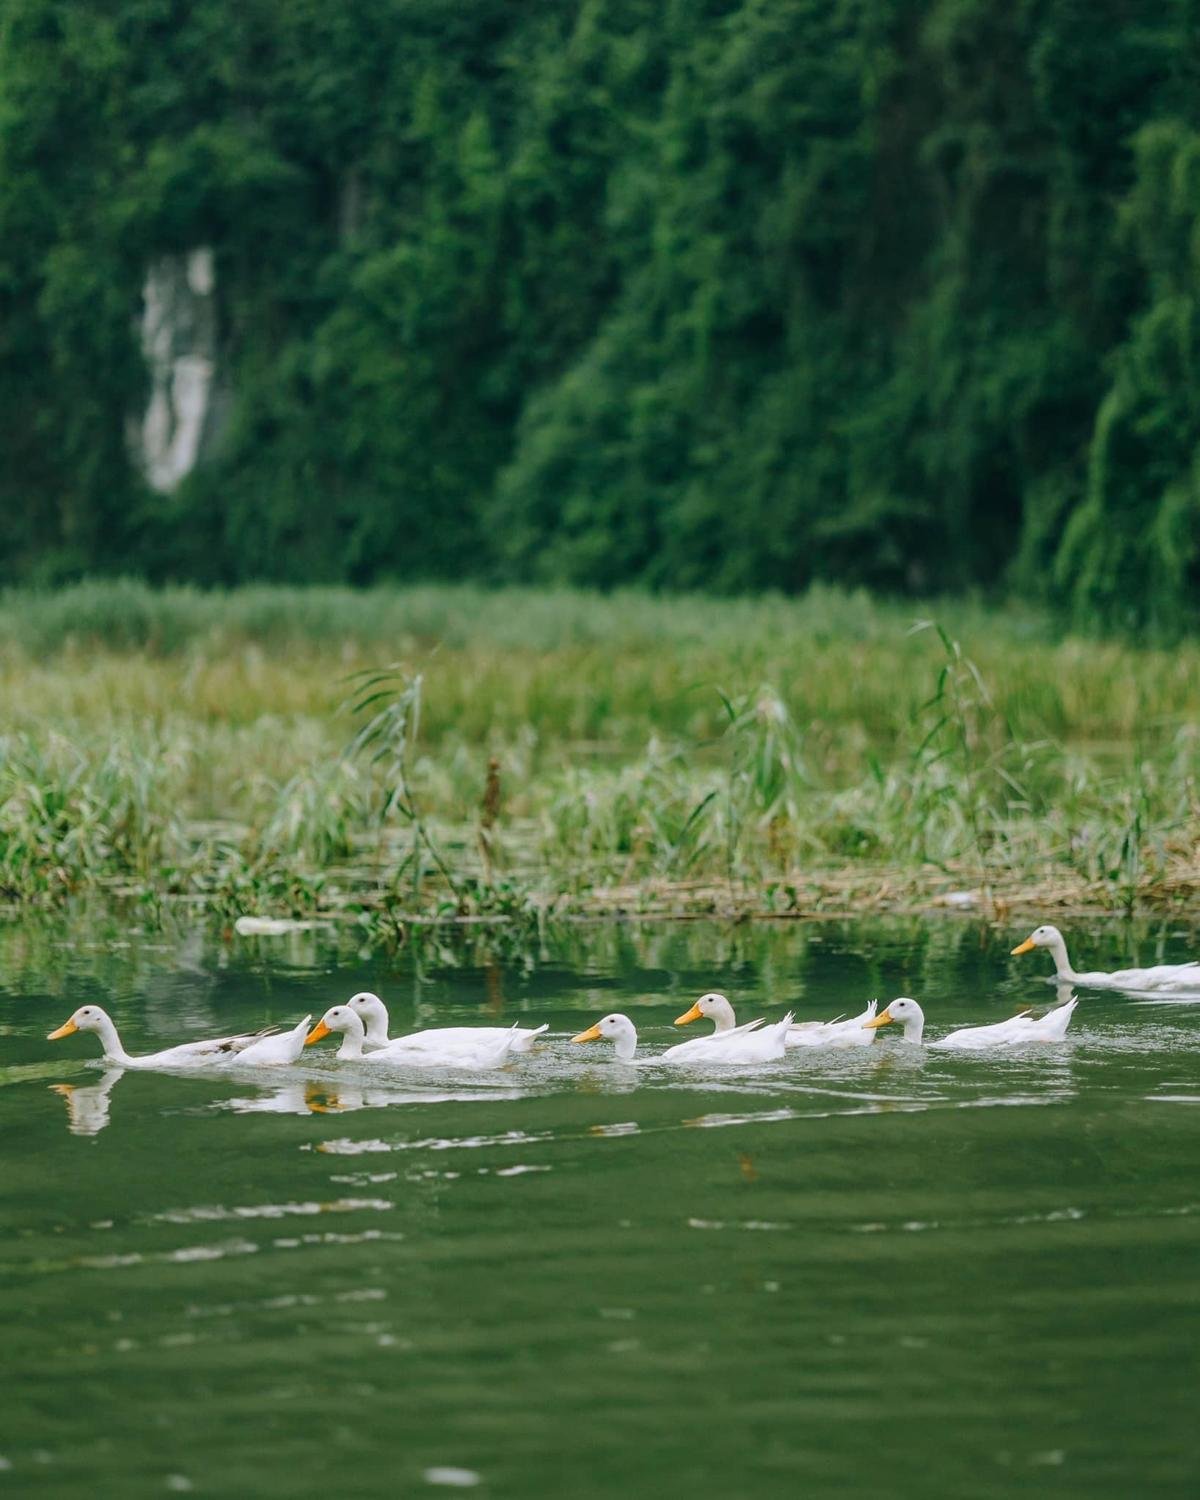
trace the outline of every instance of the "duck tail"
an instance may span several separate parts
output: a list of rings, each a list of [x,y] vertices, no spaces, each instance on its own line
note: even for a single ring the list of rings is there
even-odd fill
[[[537,1038],[549,1029],[549,1023],[543,1023],[537,1027],[525,1029],[514,1026],[514,1031],[520,1033],[515,1036],[511,1046],[512,1051],[525,1053],[531,1051]]]
[[[500,1067],[517,1049],[517,1027],[515,1023],[502,1037],[498,1038],[490,1051],[485,1050],[477,1054],[478,1060],[475,1066],[483,1068]]]

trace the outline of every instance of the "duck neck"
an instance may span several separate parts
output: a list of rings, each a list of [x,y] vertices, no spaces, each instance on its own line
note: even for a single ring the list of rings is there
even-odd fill
[[[105,1014],[95,1029],[102,1042],[104,1060],[110,1062],[124,1064],[132,1060],[122,1045],[115,1023]]]
[[[1070,963],[1065,942],[1061,935],[1057,935],[1047,946],[1054,960],[1057,976],[1062,980],[1073,980],[1076,976]]]
[[[719,1003],[715,1001],[711,1003],[710,1014],[714,1024],[714,1034],[718,1035],[730,1032],[736,1029],[736,1023],[735,1014],[729,1001],[722,997]]]
[[[627,1030],[623,1030],[614,1040],[614,1048],[617,1059],[623,1062],[633,1061],[637,1045],[637,1035],[635,1027],[630,1023]]]
[[[908,1043],[917,1045],[922,1042],[925,1019],[923,1013],[919,1011],[914,1014],[905,1017],[903,1025],[903,1040]]]
[[[354,1024],[347,1027],[343,1034],[343,1038],[336,1055],[339,1060],[360,1060],[363,1056],[363,1048],[365,1033],[361,1020],[354,1014]]]
[[[360,1013],[365,1026],[365,1041],[368,1046],[382,1046],[388,1043],[389,1019],[386,1008],[382,1002],[377,1001]]]

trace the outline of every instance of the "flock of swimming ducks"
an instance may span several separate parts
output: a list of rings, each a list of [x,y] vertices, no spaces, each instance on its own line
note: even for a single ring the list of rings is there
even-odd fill
[[[337,1059],[381,1068],[496,1068],[516,1054],[527,1053],[549,1026],[477,1026],[430,1029],[394,1039],[388,1037],[388,1012],[377,994],[362,992],[328,1010],[314,1027],[309,1015],[288,1031],[269,1030],[186,1043],[137,1057],[126,1052],[112,1018],[99,1006],[83,1005],[47,1038],[54,1041],[80,1031],[99,1036],[105,1062],[125,1068],[170,1070],[220,1066],[271,1067],[296,1063],[305,1049],[334,1034],[341,1036]],[[790,1012],[773,1025],[757,1020],[739,1025],[728,998],[711,991],[675,1020],[676,1027],[710,1019],[713,1032],[667,1048],[645,1060],[667,1065],[752,1064],[776,1061],[792,1049],[868,1046],[882,1027],[899,1025],[904,1043],[924,1043],[925,1014],[916,1000],[901,996],[880,1012],[873,1000],[859,1016],[827,1022],[797,1022]],[[1044,947],[1056,962],[1053,982],[1139,994],[1200,993],[1200,962],[1103,972],[1078,973],[1071,967],[1064,939],[1056,927],[1045,924],[1012,950],[1013,956]],[[927,1045],[946,1050],[976,1050],[1063,1039],[1078,1001],[1073,997],[1038,1018],[1025,1012],[995,1024],[958,1029]],[[576,1044],[609,1039],[620,1062],[634,1063],[638,1045],[637,1030],[628,1016],[613,1012],[570,1039]]]

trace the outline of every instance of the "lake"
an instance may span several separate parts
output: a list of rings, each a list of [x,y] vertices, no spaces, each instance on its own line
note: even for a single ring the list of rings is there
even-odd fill
[[[905,993],[923,1002],[931,1035],[1053,1000],[1047,955],[1007,956],[1032,922],[993,933],[962,917],[827,923],[608,925],[565,927],[531,948],[489,934],[374,958],[334,933],[243,940],[202,926],[154,934],[85,913],[0,926],[4,1408],[0,1423],[0,1496],[409,1496],[466,1488],[481,1496],[1054,1496],[1120,1497],[1194,1494],[1200,1234],[1200,1008],[1084,991],[1066,1043],[988,1055],[940,1054],[906,1046],[889,1027],[869,1049],[803,1053],[752,1070],[689,1072],[621,1066],[606,1043],[573,1047],[567,1038],[612,1009],[632,1015],[648,1053],[682,1037],[669,1023],[706,988],[725,990],[742,1018],[830,1018]],[[549,1040],[498,1073],[367,1076],[318,1047],[282,1073],[174,1075],[104,1070],[95,1036],[44,1037],[85,1001],[110,1009],[131,1052],[313,1014],[365,987],[385,997],[396,1029],[441,1023],[550,1021]],[[1066,927],[1079,968],[1183,960],[1200,950],[1194,928],[1093,922]]]

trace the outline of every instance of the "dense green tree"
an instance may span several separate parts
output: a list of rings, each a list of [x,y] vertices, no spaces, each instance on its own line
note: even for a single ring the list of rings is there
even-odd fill
[[[1059,562],[1059,577],[1083,615],[1100,611],[1130,625],[1169,629],[1193,612],[1200,597],[1200,135],[1176,120],[1144,126],[1136,138],[1137,179],[1124,205],[1122,226],[1135,247],[1150,289],[1150,304],[1139,313],[1113,360],[1111,381],[1097,411],[1084,500],[1071,514]]]
[[[95,569],[215,581],[462,575],[742,590],[830,578],[892,590],[1015,589],[1068,604],[1080,619],[1172,631],[1194,622],[1200,555],[1196,271],[1200,57],[1195,0],[350,0],[4,0],[0,34],[0,579],[51,581]],[[203,244],[215,253],[220,420],[195,470],[169,496],[149,490],[128,442],[150,387],[136,327],[148,268]]]

